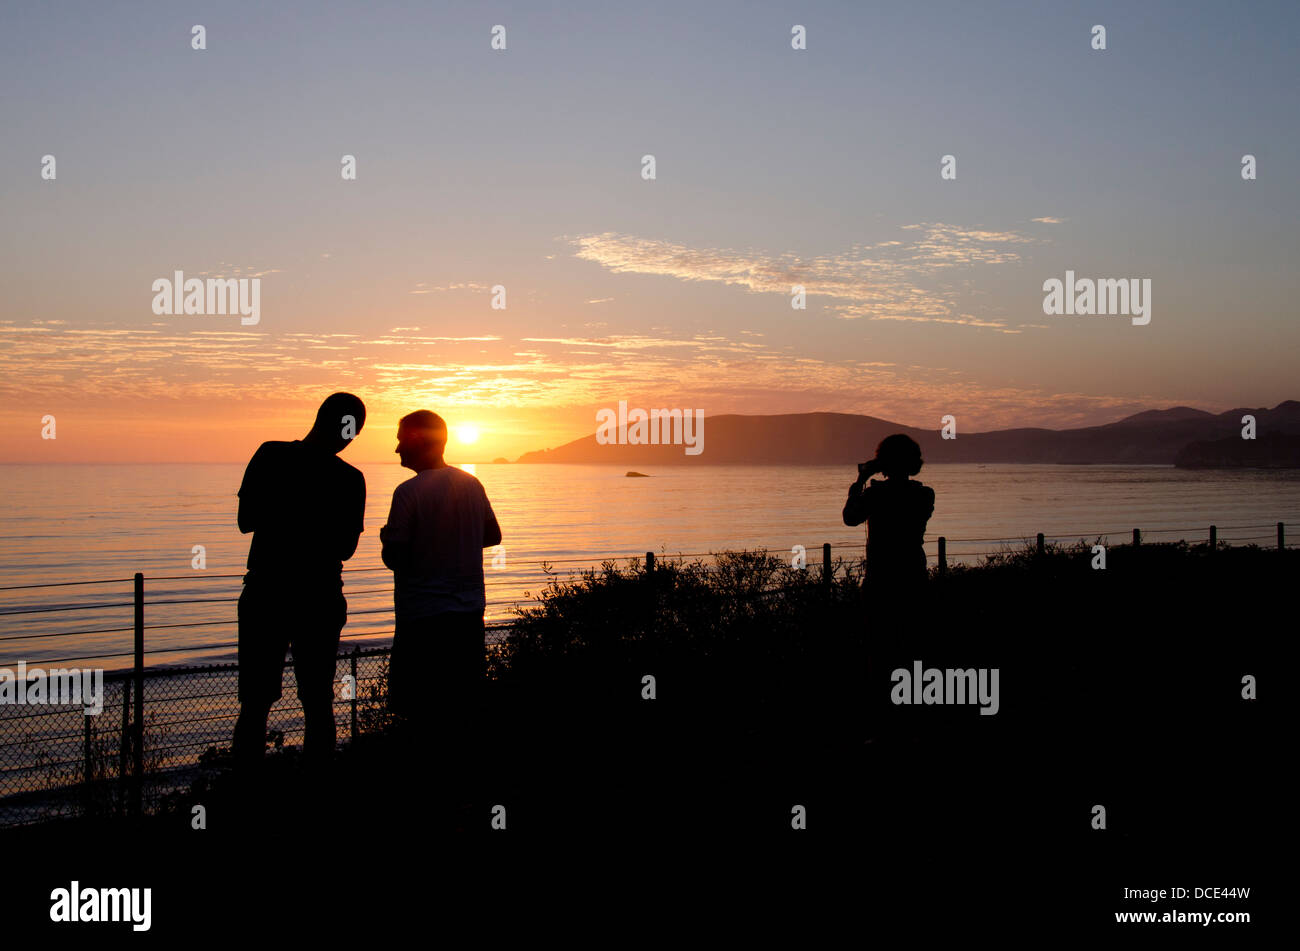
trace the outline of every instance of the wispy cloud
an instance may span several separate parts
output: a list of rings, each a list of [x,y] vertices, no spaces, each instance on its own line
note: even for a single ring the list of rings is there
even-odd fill
[[[1018,248],[1038,240],[1017,232],[974,229],[941,223],[903,225],[904,239],[854,246],[841,254],[803,258],[790,253],[776,255],[755,250],[693,248],[660,240],[609,232],[572,238],[578,259],[594,262],[614,273],[658,275],[693,282],[717,282],[743,288],[751,292],[790,295],[795,284],[804,287],[807,295],[830,298],[829,309],[842,319],[867,318],[955,324],[1018,333],[997,317],[978,317],[960,312],[957,295],[949,271],[1013,264],[1022,260]]]
[[[256,268],[250,265],[237,265],[226,262],[220,262],[217,268],[195,272],[201,277],[218,277],[259,278],[270,274],[283,273],[281,268]]]
[[[432,285],[425,282],[418,282],[409,293],[417,295],[433,293],[439,293],[465,290],[479,292],[489,290],[488,286],[473,282],[459,282],[442,285]]]
[[[665,387],[710,413],[799,412],[818,410],[868,413],[913,425],[936,425],[943,414],[964,409],[968,431],[1026,424],[1060,426],[1099,422],[1133,410],[1195,401],[1148,396],[1110,397],[988,382],[948,367],[812,357],[752,334],[735,338],[713,333],[511,337],[483,336],[419,336],[400,331],[368,337],[339,333],[288,333],[104,326],[73,328],[8,324],[0,328],[0,401],[31,415],[76,393],[81,404],[101,410],[118,402],[208,406],[224,400],[313,403],[324,390],[352,389],[379,406],[427,405],[509,407],[546,411],[608,402],[612,398],[666,400]]]
[[[1030,219],[1032,222],[1048,224],[1058,224],[1063,223],[1066,219],[1048,216]]]

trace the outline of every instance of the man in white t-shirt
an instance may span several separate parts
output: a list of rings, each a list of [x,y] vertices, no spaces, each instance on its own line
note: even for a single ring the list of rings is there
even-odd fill
[[[387,523],[380,532],[383,562],[393,571],[396,626],[389,672],[389,699],[392,710],[407,721],[417,739],[434,742],[433,755],[439,766],[459,768],[472,748],[470,736],[480,716],[485,654],[483,549],[501,544],[501,530],[481,482],[474,476],[444,462],[447,426],[439,415],[423,409],[403,417],[399,423],[397,452],[403,465],[417,474],[396,487]]]

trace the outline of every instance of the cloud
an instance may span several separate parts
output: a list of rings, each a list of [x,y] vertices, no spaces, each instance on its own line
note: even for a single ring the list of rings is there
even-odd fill
[[[691,335],[641,334],[558,337],[410,336],[399,332],[366,338],[350,334],[192,330],[173,323],[162,329],[112,326],[71,328],[0,325],[0,398],[16,412],[34,414],[75,392],[78,405],[102,412],[115,405],[170,405],[183,417],[189,407],[248,402],[318,404],[321,392],[353,388],[377,407],[421,404],[542,410],[599,404],[620,397],[657,404],[674,393],[710,414],[828,411],[867,413],[912,425],[931,425],[948,412],[965,413],[966,431],[1024,425],[1067,426],[1102,422],[1139,409],[1197,402],[1188,395],[1113,397],[1052,391],[1048,385],[1015,385],[984,381],[954,368],[810,356],[751,336],[735,339],[708,332]]]
[[[426,282],[418,282],[410,294],[418,294],[439,293],[453,291],[466,290],[478,292],[490,290],[488,286],[472,282],[460,282],[443,285],[430,285]]]
[[[1037,240],[1017,232],[971,229],[940,222],[902,226],[907,238],[855,246],[839,254],[802,259],[792,254],[774,255],[754,250],[691,248],[665,241],[609,232],[572,238],[577,258],[595,263],[614,273],[656,275],[691,282],[717,282],[754,292],[791,295],[793,286],[801,285],[809,296],[829,298],[828,309],[843,319],[869,318],[944,323],[1016,333],[994,315],[977,317],[959,312],[957,290],[950,278],[965,269],[1007,265],[1021,262],[1019,248]]]
[[[1060,224],[1068,219],[1046,216],[1048,217],[1041,217],[1030,219],[1034,222],[1048,224]]]
[[[235,265],[221,261],[216,270],[205,270],[197,272],[198,276],[204,277],[243,278],[259,278],[270,274],[283,273],[281,268],[271,268],[255,269],[251,266]]]

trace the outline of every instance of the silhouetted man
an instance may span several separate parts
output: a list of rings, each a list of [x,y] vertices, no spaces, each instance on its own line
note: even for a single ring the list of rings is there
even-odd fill
[[[393,571],[396,628],[390,661],[389,694],[391,708],[414,730],[413,738],[434,742],[433,755],[441,767],[464,768],[472,746],[470,735],[481,711],[480,696],[484,675],[484,625],[485,597],[482,549],[500,544],[502,536],[493,510],[479,479],[443,461],[448,427],[439,415],[423,409],[399,420],[397,453],[403,465],[417,474],[396,487],[387,523],[381,531],[383,562]]]
[[[348,607],[342,593],[341,565],[355,553],[364,518],[365,482],[362,473],[336,456],[364,426],[365,408],[361,400],[349,393],[334,393],[322,403],[312,429],[303,440],[264,442],[250,460],[239,493],[238,523],[241,533],[253,533],[239,607],[239,696],[241,708],[234,735],[234,752],[238,762],[259,762],[264,752],[268,712],[282,694],[282,678],[287,649],[292,649],[298,694],[305,718],[304,757],[318,763],[328,758],[335,746],[334,689],[337,650]]]

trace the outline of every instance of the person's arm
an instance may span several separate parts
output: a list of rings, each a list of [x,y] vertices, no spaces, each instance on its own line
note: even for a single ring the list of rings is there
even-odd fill
[[[489,548],[500,544],[502,540],[502,534],[494,512],[484,490],[483,497],[485,509],[484,534],[483,547]]]
[[[385,565],[395,573],[404,571],[410,563],[412,542],[414,537],[413,515],[407,498],[399,486],[394,492],[387,523],[380,531],[381,545],[381,557]]]
[[[850,488],[842,513],[844,524],[848,526],[857,526],[863,524],[868,518],[868,497],[861,482],[855,482]]]
[[[844,506],[842,514],[844,523],[849,526],[856,526],[866,522],[870,514],[869,506],[871,497],[864,484],[871,474],[877,470],[869,468],[865,471],[859,469],[859,479],[850,486],[848,497]]]
[[[253,532],[265,524],[265,511],[263,477],[263,463],[265,459],[265,442],[254,454],[247,467],[240,488],[237,493],[239,501],[237,519],[238,527],[241,534]]]
[[[364,518],[366,491],[364,476],[358,471],[356,475],[356,487],[354,491],[353,509],[354,517],[350,526],[343,528],[340,534],[338,556],[341,561],[347,561],[354,555],[359,541],[359,537],[364,531]]]

